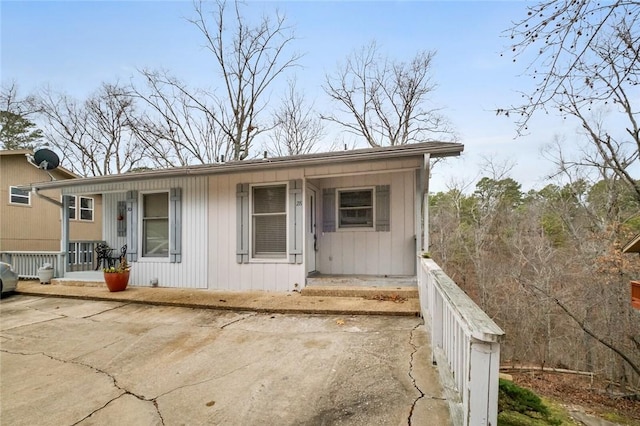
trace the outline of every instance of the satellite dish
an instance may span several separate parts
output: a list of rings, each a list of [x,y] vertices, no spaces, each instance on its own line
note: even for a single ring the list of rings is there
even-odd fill
[[[60,162],[58,155],[54,152],[46,148],[42,148],[34,152],[33,157],[33,161],[34,165],[41,169],[46,170],[54,170],[59,166]]]

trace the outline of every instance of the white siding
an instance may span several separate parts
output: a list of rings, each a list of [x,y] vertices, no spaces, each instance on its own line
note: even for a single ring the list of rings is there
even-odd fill
[[[106,191],[120,191],[104,193],[104,209],[103,232],[104,238],[110,246],[119,248],[126,243],[126,237],[117,237],[117,221],[116,214],[118,201],[123,201],[127,190],[147,191],[158,190],[166,190],[177,187],[182,188],[182,263],[171,263],[166,259],[144,259],[139,257],[139,261],[132,263],[130,285],[148,286],[151,278],[157,278],[160,286],[183,288],[207,288],[207,276],[208,272],[207,263],[208,226],[207,221],[208,193],[207,189],[208,179],[204,177],[183,178],[133,182],[128,184],[119,184],[100,188]]]
[[[415,275],[415,228],[414,224],[415,172],[411,171],[376,174],[358,174],[349,176],[321,179],[313,182],[323,188],[353,188],[380,185],[390,185],[391,201],[391,213],[390,232],[377,232],[373,230],[342,230],[338,229],[334,232],[322,232],[322,216],[319,217],[318,270],[325,274],[401,275]]]
[[[147,286],[151,278],[158,278],[160,286],[244,291],[253,290],[276,291],[291,291],[305,286],[306,264],[291,264],[285,259],[281,261],[236,263],[236,234],[237,230],[236,189],[238,183],[258,184],[262,183],[285,182],[295,179],[306,179],[318,187],[318,237],[317,270],[326,274],[415,275],[415,170],[420,164],[415,158],[355,164],[340,164],[302,169],[282,169],[240,174],[201,176],[101,185],[88,185],[73,189],[73,193],[104,193],[103,236],[112,247],[119,247],[126,243],[125,237],[117,237],[116,202],[125,200],[126,191],[168,190],[174,187],[182,188],[182,263],[142,259],[132,265],[131,284]],[[340,230],[330,233],[322,233],[322,189],[360,187],[390,184],[391,204],[390,232]],[[309,217],[305,204],[305,221]]]
[[[289,264],[288,260],[268,262],[255,262],[240,264],[236,262],[236,240],[237,224],[236,201],[236,184],[241,183],[256,184],[260,183],[281,182],[302,178],[302,170],[277,170],[279,171],[260,172],[238,175],[215,176],[209,177],[209,201],[210,205],[209,214],[209,245],[210,249],[208,261],[209,281],[209,289],[249,291],[253,290],[276,291],[289,291],[303,287],[306,275],[304,264]]]

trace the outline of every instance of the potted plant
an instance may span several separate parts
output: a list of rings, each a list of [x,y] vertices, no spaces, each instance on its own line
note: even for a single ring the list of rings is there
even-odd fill
[[[50,284],[52,279],[54,275],[54,270],[53,266],[49,263],[44,263],[43,266],[38,269],[38,275],[40,282],[40,284]]]
[[[113,266],[103,269],[105,281],[110,292],[124,291],[127,287],[130,273],[130,267],[127,261],[125,256],[121,257],[118,267]]]

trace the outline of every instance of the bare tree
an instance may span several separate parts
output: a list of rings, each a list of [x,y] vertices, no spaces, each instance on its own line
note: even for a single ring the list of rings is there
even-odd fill
[[[364,137],[371,147],[399,145],[433,140],[436,135],[440,138],[452,138],[452,131],[447,121],[440,113],[439,109],[429,105],[429,97],[436,87],[431,78],[430,72],[435,51],[421,51],[409,62],[396,61],[381,55],[377,44],[373,42],[353,52],[333,75],[326,75],[324,91],[341,106],[340,114],[329,114],[322,117],[343,127],[346,131]]]
[[[224,157],[229,158],[232,146],[225,144],[222,132],[216,121],[214,105],[215,101],[209,93],[187,87],[187,85],[165,71],[140,70],[147,86],[143,89],[131,86],[132,93],[147,107],[141,113],[132,118],[132,129],[144,146],[149,162],[157,167],[168,167],[183,166],[196,163],[205,164],[216,162]]]
[[[44,119],[45,123],[44,131],[46,140],[63,153],[63,165],[82,176],[95,176],[126,172],[143,164],[144,151],[130,128],[130,117],[134,114],[135,108],[134,101],[130,93],[118,84],[103,83],[97,91],[84,101],[78,101],[63,93],[56,93],[49,89],[45,89],[37,96],[35,104],[38,112]]]
[[[535,80],[535,90],[531,93],[523,93],[525,103],[502,109],[497,109],[498,113],[516,117],[519,132],[525,132],[530,119],[539,110],[548,112],[554,110],[566,117],[574,117],[582,128],[586,139],[594,149],[584,157],[583,164],[612,171],[622,181],[631,188],[640,201],[640,182],[632,177],[631,169],[640,165],[640,129],[638,121],[638,98],[640,94],[640,2],[633,0],[618,0],[608,3],[592,1],[547,0],[529,8],[528,16],[510,29],[515,62],[527,52],[535,53],[534,59],[527,67],[527,74]]]
[[[219,128],[227,143],[231,148],[232,160],[242,160],[248,156],[253,141],[257,135],[270,129],[266,123],[259,120],[267,104],[269,94],[268,90],[276,79],[288,69],[295,66],[300,54],[288,52],[289,45],[295,40],[292,28],[287,26],[285,17],[279,14],[273,20],[265,15],[256,26],[249,24],[242,15],[240,2],[236,1],[229,12],[225,1],[218,0],[212,11],[207,12],[203,7],[209,3],[199,2],[195,4],[196,19],[190,20],[205,37],[207,49],[214,55],[217,67],[222,79],[222,94],[213,95],[216,113],[210,117]]]
[[[308,104],[304,95],[297,90],[295,79],[289,80],[287,91],[280,104],[273,114],[273,130],[270,135],[269,153],[274,156],[287,156],[311,153],[324,134],[324,129],[320,117],[315,112],[312,104]]]

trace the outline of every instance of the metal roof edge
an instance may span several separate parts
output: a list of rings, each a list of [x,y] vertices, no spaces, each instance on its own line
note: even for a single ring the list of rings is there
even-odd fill
[[[22,186],[26,188],[48,189],[77,186],[89,184],[103,184],[133,180],[158,179],[177,177],[201,175],[228,174],[254,171],[264,169],[272,169],[317,166],[328,164],[370,161],[411,157],[426,154],[430,154],[432,158],[458,156],[464,149],[464,145],[460,143],[446,142],[424,142],[426,143],[411,144],[389,147],[368,148],[346,151],[335,151],[323,153],[261,159],[246,160],[171,168],[148,171],[79,178],[62,181],[40,182]]]

